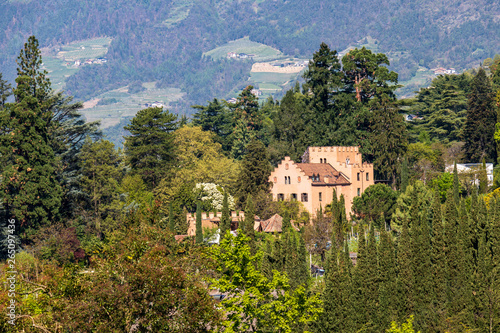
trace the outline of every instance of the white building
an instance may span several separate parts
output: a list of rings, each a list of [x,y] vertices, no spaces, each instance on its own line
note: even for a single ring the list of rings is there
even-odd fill
[[[482,163],[468,163],[464,164],[457,164],[457,171],[459,174],[463,173],[474,174],[475,178],[474,184],[479,186],[479,173],[482,167]],[[486,170],[488,182],[488,186],[493,186],[493,163],[486,163]],[[448,165],[445,171],[448,172],[453,173],[454,165]]]

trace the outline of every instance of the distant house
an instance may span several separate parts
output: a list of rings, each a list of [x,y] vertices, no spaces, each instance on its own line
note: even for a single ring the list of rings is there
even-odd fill
[[[234,104],[238,102],[239,101],[235,98],[230,98],[232,99],[227,100],[227,103],[232,104]]]
[[[252,89],[251,92],[253,95],[257,97],[262,95],[262,91],[257,89]]]
[[[164,108],[164,104],[160,102],[156,101],[152,103],[151,102],[151,107],[156,108]]]
[[[227,55],[228,58],[235,58],[237,57],[237,53],[233,52],[228,52]]]
[[[302,158],[302,163],[296,163],[287,156],[281,161],[268,178],[272,184],[271,192],[274,200],[300,200],[309,213],[314,216],[319,209],[324,207],[332,202],[334,189],[338,198],[344,194],[347,216],[351,210],[354,197],[361,195],[367,187],[374,184],[373,164],[363,162],[359,147],[338,147],[308,147]]]
[[[239,55],[238,53],[238,57],[241,59],[245,59],[248,58],[248,55],[244,53],[240,53]]]
[[[74,63],[74,66],[79,67],[81,65],[81,61],[80,60],[76,60]]]
[[[473,177],[472,181],[477,187],[479,184],[479,173],[482,168],[482,163],[468,163],[464,164],[457,164],[457,174],[469,174]],[[486,163],[486,170],[488,182],[488,186],[493,186],[493,163]],[[447,165],[444,171],[452,173],[455,165]]]

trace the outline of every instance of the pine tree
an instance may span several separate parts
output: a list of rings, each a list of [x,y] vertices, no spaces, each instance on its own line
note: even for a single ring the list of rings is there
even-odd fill
[[[196,244],[202,244],[203,242],[203,234],[202,225],[201,208],[201,204],[198,200],[196,208],[196,234],[195,238]]]
[[[220,232],[219,230],[221,240],[226,235],[227,231],[230,231],[231,227],[231,220],[228,203],[228,195],[226,191],[224,190],[223,206],[222,210],[222,214],[220,220],[220,227],[219,225]]]
[[[213,101],[209,101],[207,106],[197,105],[191,107],[198,110],[193,116],[193,123],[195,126],[199,126],[205,131],[209,131],[215,134],[217,142],[221,143],[223,150],[227,152],[231,150],[231,143],[229,139],[231,128],[231,121],[229,111],[225,108],[224,104],[220,103],[215,97]]]
[[[8,98],[8,97],[12,95],[12,89],[11,84],[10,84],[5,80],[3,80],[3,75],[4,74],[0,73],[0,111],[3,109]]]
[[[471,91],[469,95],[467,113],[467,119],[465,125],[464,135],[465,143],[463,149],[466,161],[473,162],[480,162],[483,158],[488,162],[492,162],[496,161],[496,151],[494,139],[495,127],[497,116],[494,103],[494,97],[490,81],[483,68],[480,68],[477,74],[473,79],[470,86]]]
[[[134,172],[140,174],[146,184],[152,189],[159,184],[160,180],[168,175],[168,172],[174,159],[173,132],[177,127],[176,120],[177,116],[172,114],[167,110],[163,110],[160,108],[147,108],[138,112],[131,122],[125,129],[129,131],[131,135],[126,137],[124,145],[126,154],[131,167]]]

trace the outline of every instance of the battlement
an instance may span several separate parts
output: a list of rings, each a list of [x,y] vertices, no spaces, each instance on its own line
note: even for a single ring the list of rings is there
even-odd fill
[[[202,220],[210,220],[215,218],[219,218],[219,220],[222,216],[222,212],[215,212],[217,213],[211,212],[202,212],[201,215]],[[244,211],[238,211],[240,212],[232,211],[231,213],[231,217],[235,218],[239,217],[243,219],[244,219]],[[187,220],[196,220],[196,213],[187,213],[186,216]]]

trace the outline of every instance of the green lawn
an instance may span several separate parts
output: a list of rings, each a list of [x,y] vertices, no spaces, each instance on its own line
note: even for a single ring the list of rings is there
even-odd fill
[[[227,57],[227,53],[232,52],[239,53],[254,54],[255,56],[252,60],[259,61],[272,60],[280,58],[284,56],[282,52],[269,46],[259,43],[250,41],[248,37],[246,37],[233,41],[231,41],[219,47],[204,53],[203,55],[211,57],[215,59],[219,59]]]
[[[174,0],[170,11],[167,19],[162,22],[160,26],[170,27],[174,26],[183,20],[188,17],[190,9],[193,5],[193,0]]]

